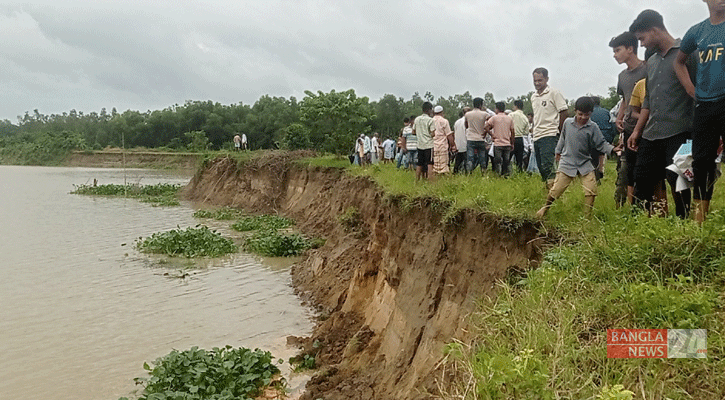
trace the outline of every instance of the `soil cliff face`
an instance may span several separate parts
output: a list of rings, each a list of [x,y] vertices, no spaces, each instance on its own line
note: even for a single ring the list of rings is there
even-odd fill
[[[496,216],[472,212],[462,212],[450,221],[442,221],[442,203],[433,199],[407,200],[386,195],[370,179],[350,176],[339,170],[301,167],[287,162],[239,167],[231,160],[221,159],[210,164],[187,186],[186,195],[190,199],[262,212],[278,211],[296,219],[302,232],[327,238],[325,246],[312,252],[302,264],[293,268],[293,281],[300,294],[317,305],[324,318],[306,344],[323,368],[309,383],[304,399],[416,399],[437,398],[438,385],[447,385],[435,371],[443,357],[443,347],[454,339],[467,340],[468,315],[475,310],[476,301],[495,292],[495,282],[506,277],[511,269],[527,269],[540,258],[540,245],[547,241],[534,223],[523,221],[508,221]],[[352,207],[359,211],[359,227],[352,231],[341,224],[338,217]]]

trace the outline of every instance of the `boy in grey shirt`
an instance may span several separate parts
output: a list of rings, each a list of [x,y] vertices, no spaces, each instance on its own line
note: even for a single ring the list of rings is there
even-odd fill
[[[591,156],[594,149],[603,154],[611,154],[623,148],[621,142],[616,148],[608,143],[603,136],[597,124],[589,119],[594,108],[594,103],[591,97],[585,96],[578,99],[575,104],[576,116],[565,121],[556,148],[555,154],[559,165],[554,183],[548,194],[546,204],[535,214],[539,218],[543,218],[555,200],[561,196],[576,177],[580,175],[585,195],[586,215],[590,216],[597,193],[596,177]]]

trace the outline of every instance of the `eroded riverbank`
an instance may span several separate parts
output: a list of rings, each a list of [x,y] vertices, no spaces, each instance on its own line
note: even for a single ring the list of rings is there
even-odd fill
[[[192,200],[243,208],[260,212],[278,211],[296,219],[302,231],[327,238],[325,246],[310,253],[309,257],[291,272],[298,292],[317,306],[323,316],[308,344],[315,343],[315,352],[323,369],[308,385],[304,398],[349,399],[412,399],[435,398],[448,379],[437,370],[445,344],[455,339],[470,340],[467,318],[480,298],[494,293],[496,281],[505,278],[510,271],[526,269],[540,260],[542,246],[548,239],[533,222],[508,220],[489,214],[463,211],[445,222],[436,199],[420,199],[413,203],[386,194],[367,178],[349,176],[338,169],[307,167],[293,163],[287,155],[250,162],[242,166],[230,158],[217,159],[200,171],[186,188],[185,196]],[[359,225],[352,232],[339,218],[351,209],[358,210]]]

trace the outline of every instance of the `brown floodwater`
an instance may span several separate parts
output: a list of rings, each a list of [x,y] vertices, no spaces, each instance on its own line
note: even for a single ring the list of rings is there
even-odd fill
[[[303,305],[290,286],[289,262],[269,262],[244,253],[211,260],[191,261],[144,255],[134,249],[134,240],[157,232],[204,223],[227,235],[235,235],[227,228],[230,223],[195,219],[190,203],[177,207],[155,207],[132,199],[88,197],[69,194],[75,184],[91,183],[94,178],[101,184],[124,182],[124,170],[0,166],[0,399],[116,399],[135,390],[132,378],[144,375],[142,365],[168,353],[173,349],[184,350],[194,346],[208,349],[228,345],[269,350],[277,357],[287,359],[295,352],[284,344],[287,335],[308,335],[312,328],[312,311]],[[129,183],[186,183],[189,177],[161,171],[128,170],[125,177]],[[178,278],[180,268],[186,268],[186,278]],[[292,380],[292,387],[301,385],[301,378]],[[288,370],[287,362],[280,369]]]

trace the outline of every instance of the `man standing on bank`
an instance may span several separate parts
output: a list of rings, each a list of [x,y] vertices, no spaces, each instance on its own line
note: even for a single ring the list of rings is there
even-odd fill
[[[712,197],[715,178],[715,163],[720,138],[725,136],[725,52],[725,0],[703,0],[708,6],[710,15],[708,19],[690,28],[683,38],[680,49],[676,57],[675,68],[678,78],[688,94],[696,99],[693,124],[693,147],[692,145],[695,203],[694,216],[697,222],[702,223],[709,211],[710,201]],[[696,51],[699,64],[697,71],[697,86],[695,87],[686,67],[689,55]]]
[[[681,146],[691,135],[692,126],[693,100],[679,81],[675,69],[674,62],[679,52],[680,40],[673,38],[665,28],[662,15],[653,10],[644,10],[635,20],[629,29],[637,38],[642,46],[657,51],[647,61],[646,92],[639,119],[627,144],[630,149],[638,152],[635,173],[635,185],[634,194],[635,202],[652,213],[655,190],[664,178],[669,182],[676,208],[676,215],[681,218],[686,218],[689,213],[691,198],[690,190],[676,191],[677,174],[666,169],[673,161],[674,156]],[[695,72],[695,64],[688,71]]]
[[[630,103],[636,82],[646,78],[646,67],[644,62],[637,56],[638,50],[637,38],[632,33],[627,31],[612,39],[609,44],[613,51],[613,56],[617,63],[626,65],[626,68],[618,75],[617,92],[623,99],[618,111],[615,125],[621,134],[619,143],[626,143],[631,135],[636,125],[637,119],[632,117],[632,107]],[[634,173],[637,153],[626,147],[620,159],[618,171],[617,188],[615,192],[616,207],[620,207],[627,201],[631,203],[634,191]]]
[[[531,97],[531,101],[534,113],[533,134],[535,156],[542,179],[549,190],[552,186],[557,172],[554,167],[555,157],[555,150],[562,127],[568,115],[568,106],[561,92],[548,85],[548,69],[540,67],[533,70],[533,80],[536,91]]]

